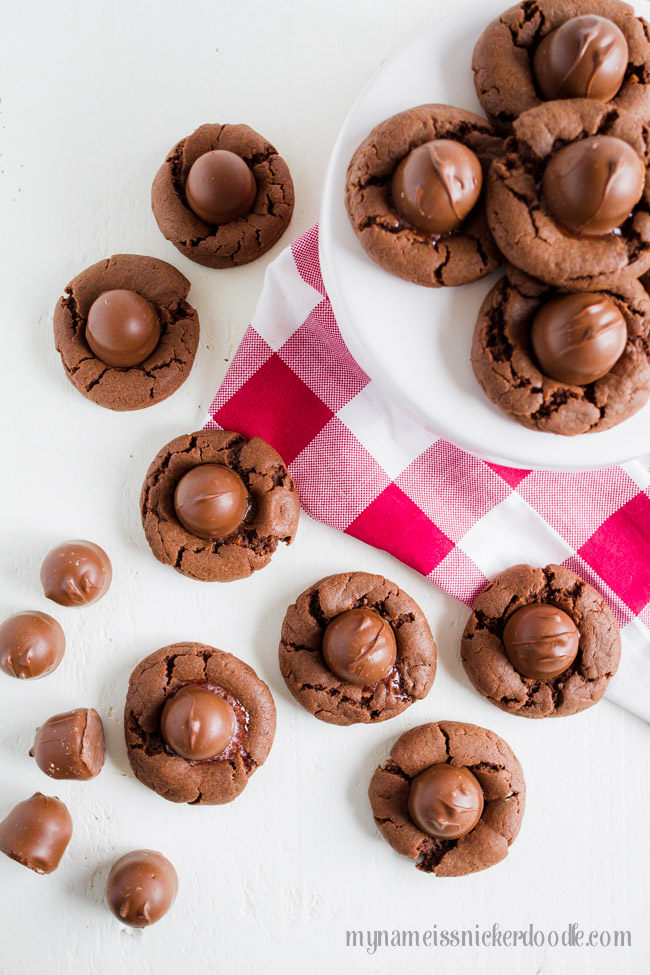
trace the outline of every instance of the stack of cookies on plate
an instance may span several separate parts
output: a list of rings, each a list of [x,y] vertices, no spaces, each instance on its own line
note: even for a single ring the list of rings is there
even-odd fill
[[[487,118],[447,105],[427,104],[400,113],[377,125],[355,152],[347,173],[346,204],[351,224],[369,256],[387,270],[408,281],[429,287],[454,286],[478,280],[506,261],[505,273],[489,292],[479,312],[472,344],[473,371],[488,398],[523,426],[567,436],[611,428],[642,408],[650,395],[650,157],[650,26],[621,0],[523,0],[488,26],[476,44],[472,65],[477,93]]]

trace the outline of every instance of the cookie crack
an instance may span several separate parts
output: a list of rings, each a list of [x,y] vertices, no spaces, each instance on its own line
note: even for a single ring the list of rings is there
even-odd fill
[[[527,51],[534,46],[539,36],[545,27],[546,19],[544,14],[537,4],[536,0],[526,0],[520,6],[522,16],[519,23],[509,23],[502,16],[499,21],[509,30],[514,46]],[[532,24],[537,16],[539,19],[539,23],[535,29],[530,43],[521,40],[520,35],[522,31],[527,25]]]
[[[170,656],[166,660],[166,672],[165,689],[167,689],[172,679],[176,661],[179,655],[175,654]]]
[[[97,377],[90,382],[84,385],[85,392],[88,392],[99,384],[105,375],[112,368],[107,366],[106,368],[102,369]]]
[[[450,750],[450,737],[448,733],[441,723],[439,723],[438,727],[444,739],[445,747],[446,758],[446,762],[449,763],[452,758]]]
[[[439,284],[444,285],[444,271],[451,258],[452,254],[451,248],[442,241],[436,244],[436,249],[443,250],[444,254],[443,261],[434,268],[434,278]]]
[[[385,773],[396,776],[410,783],[411,778],[397,763],[391,760],[382,765],[382,769]]]

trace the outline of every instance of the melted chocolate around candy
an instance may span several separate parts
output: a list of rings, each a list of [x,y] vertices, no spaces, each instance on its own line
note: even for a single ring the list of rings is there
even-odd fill
[[[199,684],[189,684],[182,687],[166,701],[162,711],[160,726],[162,737],[173,752],[188,760],[195,761],[205,761],[216,757],[222,753],[231,741],[237,730],[237,719],[233,708],[227,700],[209,687]]]
[[[13,615],[0,624],[0,670],[9,675],[19,679],[35,679],[52,673],[59,666],[65,651],[65,638],[63,630],[57,621],[47,614],[37,611],[27,611]]]
[[[542,306],[534,318],[531,329],[531,343],[540,366],[545,375],[560,382],[575,385],[585,385],[596,381],[608,373],[619,359],[625,348],[627,340],[627,325],[624,316],[612,300],[599,293],[560,294]]]
[[[42,564],[40,575],[41,583],[46,597],[65,607],[88,605],[100,599],[109,588],[112,580],[112,567],[106,552],[99,546],[92,542],[81,540],[72,540],[61,544],[50,551]]]
[[[446,139],[436,139],[418,146],[402,159],[392,176],[391,187],[393,202],[398,214],[417,228],[431,234],[440,235],[455,230],[469,214],[478,200],[482,185],[482,172],[480,162],[474,153],[462,143]]]
[[[110,909],[118,920],[131,927],[144,928],[160,920],[168,911],[174,902],[178,888],[178,879],[175,869],[168,859],[158,852],[150,850],[137,850],[126,854],[116,861],[109,874],[107,882],[107,898]]]
[[[388,676],[394,667],[397,651],[396,639],[391,625],[374,610],[367,607],[361,607],[346,611],[330,620],[323,634],[322,651],[326,664],[333,673],[342,680],[358,686],[366,686],[376,683]]]
[[[85,332],[86,342],[95,356],[107,365],[122,368],[128,368],[139,364],[149,357],[159,343],[161,330],[159,316],[151,303],[139,294],[130,290],[119,289],[100,293],[89,309]]]
[[[212,150],[198,157],[190,168],[185,185],[185,194],[188,206],[199,218],[212,225],[221,225],[243,217],[250,212],[257,194],[257,185],[252,171],[245,161],[235,153],[227,150]]]
[[[95,709],[78,708],[74,710],[52,716],[37,730],[33,747],[29,753],[43,772],[54,779],[88,780],[100,773],[105,760],[105,743],[103,725],[100,717]]]
[[[214,540],[228,536],[239,528],[247,512],[249,501],[248,491],[240,476],[229,467],[219,464],[199,464],[188,471],[179,481],[175,489],[174,504],[178,518],[187,531],[198,537],[210,540]]]
[[[631,146],[622,140],[608,136],[594,136],[565,145],[553,155],[546,166],[542,180],[542,189],[549,211],[557,222],[575,234],[593,236],[605,234],[619,227],[628,217],[641,198],[645,183],[645,168],[643,162]]]
[[[605,102],[611,100],[617,93],[622,83],[627,69],[629,54],[626,38],[618,26],[608,18],[589,14],[572,18],[544,37],[535,51],[533,62],[533,71],[542,94],[547,100],[571,98],[590,98]]]
[[[469,769],[444,763],[431,765],[411,781],[409,797],[409,813],[415,824],[425,833],[439,839],[454,840],[466,835],[476,826],[482,815],[484,804],[483,791],[477,779]]]
[[[521,608],[508,618],[503,633],[503,641],[506,653],[514,668],[523,676],[536,680],[548,680],[558,677],[572,664],[578,653],[580,634],[573,620],[563,611],[549,603],[532,603]]]
[[[72,819],[65,804],[55,797],[49,797],[37,792],[30,798],[16,805],[4,820],[0,824],[0,851],[9,857],[39,874],[49,874],[57,868],[70,840],[72,833]]]

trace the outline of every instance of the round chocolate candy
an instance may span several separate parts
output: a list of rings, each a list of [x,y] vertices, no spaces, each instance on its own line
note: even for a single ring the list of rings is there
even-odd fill
[[[482,815],[484,804],[484,795],[478,780],[470,770],[462,766],[458,767],[444,763],[429,766],[411,781],[408,805],[410,816],[419,829],[433,837],[446,840],[454,840],[466,835],[476,826]]]
[[[0,824],[0,851],[9,857],[39,874],[49,874],[57,868],[70,840],[72,833],[72,820],[66,805],[55,797],[49,797],[37,792],[30,798],[16,805],[4,820]]]
[[[546,680],[558,677],[572,664],[578,653],[580,634],[573,620],[563,611],[549,603],[533,603],[520,608],[507,620],[503,634],[503,641],[506,653],[514,668],[525,677],[537,680]]]
[[[553,155],[546,166],[542,180],[542,190],[550,213],[558,223],[574,233],[591,236],[605,234],[619,227],[627,218],[642,196],[645,183],[645,168],[641,159],[629,144],[617,138],[608,136],[593,136],[564,146]]]
[[[174,902],[178,888],[178,879],[175,869],[168,859],[158,852],[150,850],[137,850],[126,854],[116,861],[109,874],[107,882],[107,898],[110,909],[118,920],[131,927],[144,928],[160,920],[168,911]]]
[[[176,513],[182,525],[191,533],[201,538],[212,540],[225,537],[233,533],[241,524],[247,512],[249,501],[248,491],[240,476],[232,469],[224,465],[216,464],[200,464],[190,469],[179,481],[175,489],[174,502]]]
[[[189,170],[185,186],[185,194],[188,206],[202,220],[209,224],[220,225],[241,218],[250,212],[257,194],[257,185],[252,171],[245,161],[237,154],[227,150],[213,150],[198,157]]]
[[[112,578],[112,567],[106,552],[99,546],[92,542],[81,540],[73,540],[61,544],[50,551],[41,565],[40,577],[45,596],[59,604],[67,607],[88,605],[100,599],[106,592],[110,586]]]
[[[151,302],[132,290],[118,289],[101,293],[95,300],[88,313],[85,332],[86,342],[96,357],[109,366],[127,368],[140,364],[152,354],[160,339],[160,321],[157,313]]]
[[[598,293],[560,294],[544,304],[536,314],[531,327],[531,343],[539,364],[545,375],[560,382],[575,385],[585,385],[596,381],[608,373],[623,353],[627,340],[627,325],[624,316],[612,300]]]
[[[61,662],[65,651],[65,636],[60,624],[49,615],[38,611],[26,611],[11,616],[0,625],[0,670],[9,675],[19,679],[33,679],[45,676],[53,672]]]
[[[393,627],[372,608],[362,607],[346,611],[330,620],[323,634],[322,651],[327,667],[342,680],[358,686],[375,684],[389,675],[395,664],[397,649]]]
[[[78,708],[74,710],[52,716],[37,730],[34,744],[29,753],[43,772],[54,779],[87,780],[96,776],[102,769],[105,759],[105,742],[103,725],[100,717],[95,709]]]
[[[547,100],[573,98],[590,98],[605,102],[611,100],[619,90],[627,68],[629,54],[626,38],[618,26],[610,20],[601,16],[588,14],[571,18],[555,30],[545,36],[536,49],[533,60],[533,72],[542,94]]]
[[[482,185],[482,172],[480,162],[474,153],[462,143],[447,139],[437,139],[423,144],[413,150],[401,160],[392,177],[391,188],[393,202],[398,214],[417,228],[431,234],[440,235],[455,230],[469,214],[478,200]]]
[[[182,687],[166,701],[162,711],[160,725],[162,736],[171,750],[185,759],[193,761],[205,761],[220,755],[231,741],[237,730],[236,716],[232,705],[214,689],[202,684],[189,684]]]

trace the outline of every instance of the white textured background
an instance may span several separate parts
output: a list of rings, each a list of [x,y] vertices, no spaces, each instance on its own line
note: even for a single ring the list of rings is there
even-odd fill
[[[607,702],[576,718],[535,724],[503,714],[479,698],[465,679],[457,654],[466,610],[389,557],[303,518],[296,543],[253,579],[221,587],[190,582],[153,560],[141,531],[137,501],[146,467],[164,441],[198,427],[256,303],[267,259],[242,269],[215,273],[190,264],[161,238],[149,209],[150,182],[166,151],[203,121],[246,121],[273,141],[292,167],[298,204],[286,244],[317,219],[320,186],[331,145],[352,100],[371,73],[396,45],[455,4],[447,0],[332,0],[328,3],[278,0],[106,3],[40,1],[4,6],[0,74],[0,224],[2,477],[0,481],[0,616],[31,607],[53,612],[67,630],[68,650],[59,671],[43,681],[20,683],[0,675],[0,816],[38,788],[68,802],[76,829],[59,871],[44,878],[0,857],[0,975],[203,972],[392,972],[406,966],[416,973],[644,973],[648,971],[648,759],[650,728]],[[196,639],[234,652],[253,665],[272,688],[278,707],[278,733],[269,759],[237,801],[228,807],[178,808],[138,785],[128,770],[120,716],[129,673],[140,658],[164,644]],[[338,729],[317,722],[291,700],[277,669],[276,646],[284,608],[303,588],[324,574],[353,568],[380,572],[399,581],[424,607],[440,645],[440,672],[430,697],[387,725]],[[512,744],[526,771],[530,796],[522,831],[507,861],[488,872],[455,881],[426,876],[392,853],[375,830],[366,799],[367,781],[397,735],[420,722],[444,718],[468,720],[493,728]],[[72,275],[96,260],[120,251],[152,254],[176,264],[193,282],[190,299],[201,315],[202,337],[194,372],[182,390],[165,403],[137,414],[112,414],[86,401],[68,384],[53,348],[50,319],[56,299]],[[495,922],[508,926],[626,928],[632,931],[632,949],[385,949],[372,956],[344,947],[346,929],[465,927]],[[181,888],[172,914],[148,932],[126,930],[111,916],[102,899],[107,870],[117,855],[144,845],[162,850],[177,866]],[[91,783],[54,783],[27,756],[36,725],[56,711],[91,704],[100,710],[107,730],[109,755],[104,772]],[[39,563],[50,546],[68,537],[88,537],[106,547],[114,563],[114,585],[104,601],[86,610],[63,610],[44,600],[38,585]]]

